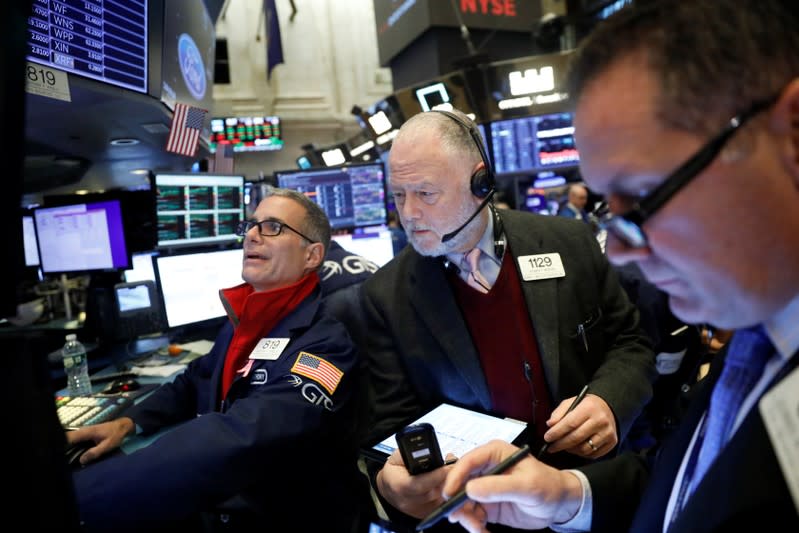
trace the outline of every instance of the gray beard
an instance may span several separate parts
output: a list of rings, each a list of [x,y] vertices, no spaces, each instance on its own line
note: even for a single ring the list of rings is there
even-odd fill
[[[467,243],[480,240],[481,235],[478,234],[480,221],[483,219],[479,214],[462,230],[457,235],[447,242],[439,242],[435,247],[425,250],[420,249],[410,231],[406,230],[409,242],[416,251],[422,256],[435,257],[444,256],[451,253],[466,252]],[[459,216],[460,223],[471,215],[473,210],[465,214],[460,211]]]

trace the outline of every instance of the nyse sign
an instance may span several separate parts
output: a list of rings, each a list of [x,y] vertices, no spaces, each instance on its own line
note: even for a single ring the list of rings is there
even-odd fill
[[[489,15],[514,17],[517,15],[516,0],[460,0],[460,10],[464,13],[477,13]]]

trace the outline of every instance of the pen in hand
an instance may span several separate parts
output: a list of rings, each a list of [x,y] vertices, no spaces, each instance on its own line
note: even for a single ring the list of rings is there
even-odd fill
[[[588,385],[585,385],[580,392],[575,398],[569,407],[564,415],[564,417],[569,413],[574,410],[577,405],[583,400],[587,393],[588,389]],[[550,444],[548,441],[539,450],[536,456],[540,460],[546,452]]]
[[[416,526],[416,531],[421,531],[430,527],[463,505],[468,500],[465,487],[436,509]],[[483,475],[497,475],[503,473],[528,455],[530,451],[529,445],[525,445],[495,466],[495,467]]]

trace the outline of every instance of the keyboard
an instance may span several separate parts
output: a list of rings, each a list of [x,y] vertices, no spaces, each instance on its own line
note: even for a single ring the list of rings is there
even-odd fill
[[[66,429],[73,429],[84,426],[104,422],[115,418],[129,406],[133,404],[133,400],[129,397],[119,396],[93,396],[82,396],[78,397],[56,396],[57,415],[62,426]]]

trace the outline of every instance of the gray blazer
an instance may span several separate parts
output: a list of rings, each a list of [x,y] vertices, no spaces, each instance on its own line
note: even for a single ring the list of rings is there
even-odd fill
[[[614,412],[622,439],[651,396],[656,371],[650,343],[638,325],[638,313],[619,284],[617,277],[587,226],[577,220],[515,211],[500,210],[508,245],[518,272],[518,256],[559,252],[566,277],[526,282],[519,276],[538,345],[553,407],[565,398],[576,395],[587,382],[591,392],[603,398]],[[443,401],[483,412],[492,412],[490,395],[477,352],[453,294],[440,259],[421,256],[410,246],[378,271],[362,287],[362,301],[366,322],[366,363],[369,368],[373,411],[368,440],[383,438]],[[585,325],[588,353],[577,330],[580,325]]]

